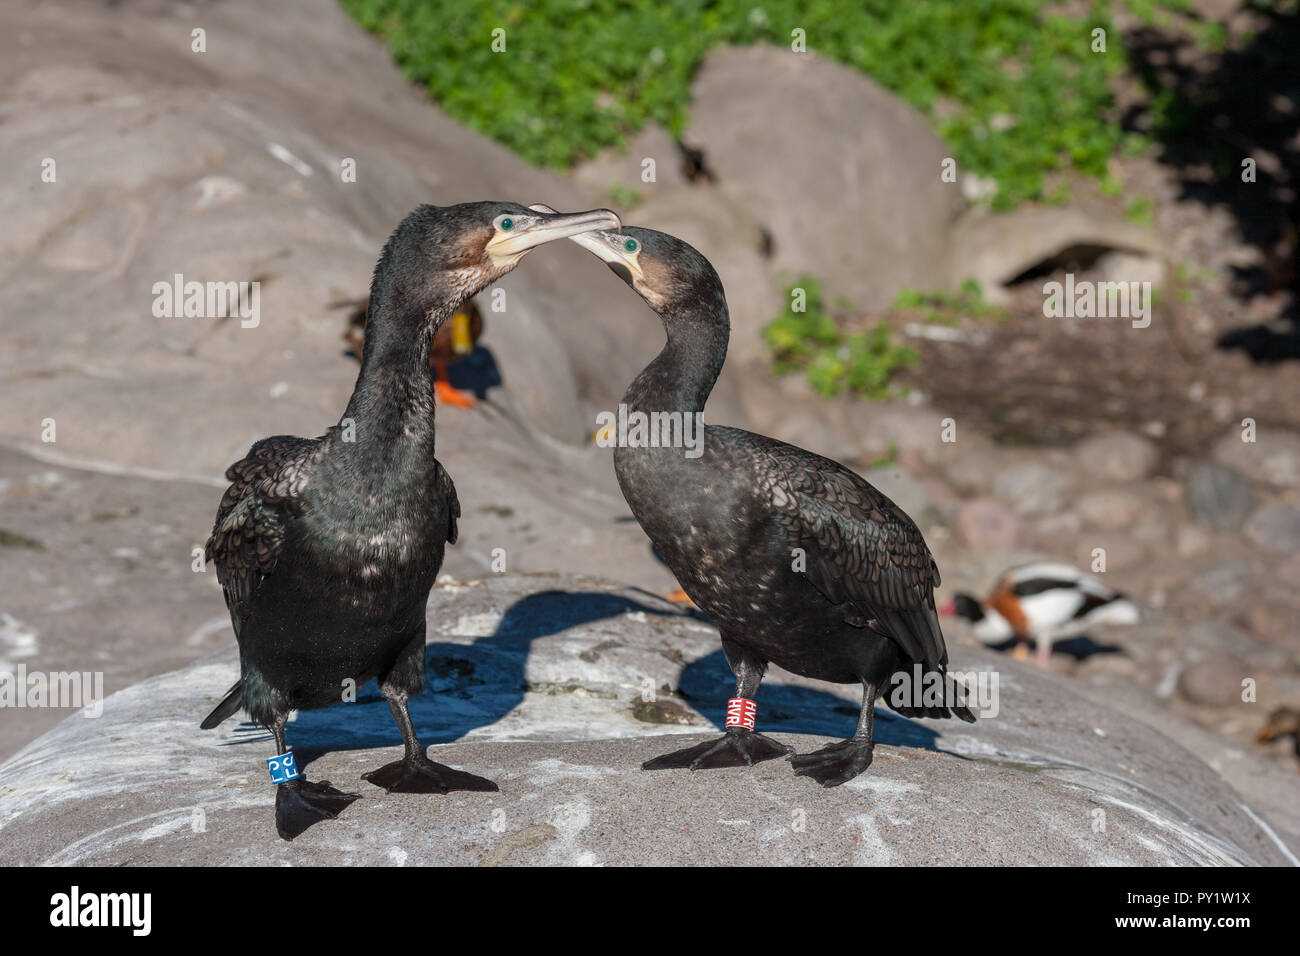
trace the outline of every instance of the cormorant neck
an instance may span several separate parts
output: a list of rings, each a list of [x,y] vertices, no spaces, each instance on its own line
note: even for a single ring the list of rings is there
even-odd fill
[[[432,450],[435,412],[434,379],[429,367],[429,353],[436,330],[454,310],[455,303],[435,308],[431,313],[399,312],[392,305],[372,297],[366,327],[361,368],[344,417],[354,423],[356,445],[370,449],[393,444],[397,439],[420,440]]]
[[[699,303],[689,309],[662,316],[668,340],[661,352],[636,378],[625,393],[623,401],[631,411],[679,411],[687,413],[701,413],[724,365],[729,338],[729,319],[724,299],[721,303]]]

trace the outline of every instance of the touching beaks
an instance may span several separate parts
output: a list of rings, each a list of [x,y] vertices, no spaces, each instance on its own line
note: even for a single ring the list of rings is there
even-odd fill
[[[511,222],[511,217],[501,217],[496,226],[496,233],[486,244],[485,251],[495,259],[516,259],[536,246],[559,239],[570,238],[594,230],[619,230],[622,222],[613,211],[604,208],[571,214],[559,214],[551,210],[534,210],[546,213],[536,218],[520,217]],[[509,230],[502,229],[501,219],[510,224]]]
[[[570,239],[608,264],[624,266],[635,278],[643,278],[643,272],[638,261],[640,249],[639,244],[618,232],[622,228],[621,221],[619,226],[612,230],[586,231],[568,236]],[[528,206],[531,210],[545,214],[555,214],[555,210],[544,204],[539,203]],[[629,240],[636,245],[631,251],[627,247]]]

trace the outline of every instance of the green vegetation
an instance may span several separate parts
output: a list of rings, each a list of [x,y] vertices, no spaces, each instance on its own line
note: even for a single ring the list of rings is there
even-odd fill
[[[1125,217],[1136,224],[1142,226],[1153,227],[1155,223],[1154,215],[1155,209],[1154,201],[1148,197],[1136,197],[1127,204],[1124,211]]]
[[[39,541],[14,532],[0,529],[0,547],[7,547],[40,550],[44,550],[43,544]]]
[[[897,463],[898,450],[898,446],[896,442],[890,441],[887,446],[885,455],[879,457],[870,463],[868,467],[869,470],[874,470],[878,468],[889,467]]]
[[[763,329],[763,336],[774,356],[774,370],[779,374],[802,370],[818,394],[830,396],[849,391],[871,398],[881,398],[889,394],[891,378],[896,370],[914,365],[919,357],[915,351],[896,343],[890,326],[882,322],[863,332],[845,332],[827,309],[818,281],[803,275],[788,289],[786,310]],[[797,312],[795,290],[804,291],[803,310]]]
[[[956,293],[938,291],[924,292],[904,287],[898,293],[891,308],[900,311],[924,311],[926,320],[937,324],[954,325],[962,315],[978,319],[990,318],[999,319],[1005,318],[1005,311],[986,302],[979,281],[969,277],[961,285]]]
[[[1064,200],[1059,186],[1047,189],[1048,174],[1071,169],[1102,179],[1111,155],[1147,148],[1144,137],[1123,131],[1113,117],[1112,77],[1128,66],[1119,31],[1112,25],[1110,0],[1094,0],[1076,17],[1060,12],[1075,6],[1034,0],[857,0],[853,3],[795,0],[486,0],[340,0],[363,27],[386,37],[396,62],[455,118],[511,147],[533,163],[562,168],[654,120],[679,135],[685,125],[692,77],[704,55],[716,45],[766,42],[789,46],[794,28],[805,31],[807,49],[858,68],[929,115],[954,152],[960,168],[997,180],[992,205],[1004,209],[1026,199]],[[1127,6],[1147,21],[1190,8],[1190,0],[1126,0]],[[1106,29],[1106,53],[1092,52],[1094,28]],[[505,52],[492,51],[496,29],[504,29]]]

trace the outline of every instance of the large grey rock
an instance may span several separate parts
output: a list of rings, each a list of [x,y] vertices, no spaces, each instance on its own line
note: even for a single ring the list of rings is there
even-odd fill
[[[935,262],[945,258],[948,228],[963,204],[958,185],[940,181],[941,162],[951,154],[924,116],[860,72],[812,54],[765,46],[716,49],[705,58],[694,84],[686,142],[702,148],[721,185],[734,193],[764,221],[774,237],[773,264],[792,278],[806,272],[824,280],[832,293],[845,296],[864,309],[888,305],[901,285],[931,289],[935,283]]]
[[[73,864],[464,864],[729,863],[1276,864],[1294,860],[1279,834],[1298,831],[1288,817],[1270,824],[1195,756],[1141,723],[1076,695],[1055,678],[986,650],[953,646],[954,667],[1000,671],[1000,713],[976,724],[906,720],[881,709],[875,762],[866,774],[831,792],[793,775],[784,760],[732,772],[644,773],[640,761],[716,732],[731,685],[714,629],[657,598],[599,581],[547,576],[500,576],[477,582],[442,581],[429,602],[429,692],[413,703],[414,719],[437,759],[498,780],[500,794],[386,795],[358,778],[396,753],[399,739],[382,700],[368,687],[356,703],[299,715],[288,734],[310,776],[364,793],[339,819],[315,827],[289,845],[275,838],[265,764],[270,738],[258,728],[232,721],[210,734],[195,727],[237,672],[233,648],[110,697],[97,721],[74,715],[0,767],[0,862]],[[806,751],[853,730],[857,691],[772,671],[759,699],[762,729]],[[653,689],[658,707],[640,699]]]
[[[150,676],[175,669],[228,643],[232,637],[223,598],[211,568],[195,573],[193,551],[206,541],[225,482],[196,480],[124,467],[72,468],[54,451],[35,458],[0,445],[0,674],[22,663],[30,672],[92,671],[103,674],[103,688],[111,694]],[[557,447],[491,420],[474,431],[450,430],[438,454],[455,479],[463,511],[458,544],[448,549],[443,570],[456,575],[478,576],[503,565],[509,571],[531,572],[563,569],[578,573],[599,573],[615,566],[624,581],[665,594],[678,586],[671,573],[657,560],[617,488],[608,449]],[[0,760],[66,717],[66,711],[47,708],[0,713]]]
[[[1083,209],[1025,205],[1009,213],[997,214],[976,207],[956,221],[950,237],[949,256],[945,269],[950,282],[959,282],[968,277],[979,280],[988,301],[1001,302],[1007,298],[1003,287],[1034,267],[1066,256],[1073,250],[1110,249],[1154,253],[1159,251],[1159,244],[1153,232],[1119,219],[1104,217]],[[1130,274],[1129,281],[1139,277]]]

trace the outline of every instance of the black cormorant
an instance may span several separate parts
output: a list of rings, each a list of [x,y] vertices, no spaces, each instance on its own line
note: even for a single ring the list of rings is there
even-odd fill
[[[932,597],[940,574],[918,528],[900,508],[855,473],[836,462],[791,445],[736,428],[706,425],[698,457],[689,447],[662,447],[663,418],[659,420],[660,447],[635,446],[622,435],[614,451],[615,472],[629,507],[688,595],[719,626],[724,652],[738,682],[723,738],[647,761],[644,769],[727,767],[788,755],[793,749],[753,731],[753,700],[769,661],[799,675],[839,683],[860,683],[865,693],[854,737],[792,760],[795,772],[834,787],[865,771],[872,759],[873,706],[895,674],[916,685],[918,676],[938,675],[925,683],[951,686],[945,645]],[[574,239],[611,266],[661,317],[668,338],[665,347],[631,384],[622,400],[630,423],[635,413],[701,413],[723,365],[729,338],[729,317],[722,284],[711,264],[691,246],[669,235],[640,227],[618,232],[593,232]],[[891,693],[891,707],[907,716],[976,718],[958,702],[899,702]]]
[[[278,754],[286,754],[285,723],[291,711],[327,707],[375,677],[406,744],[404,758],[364,775],[366,780],[392,791],[497,790],[493,782],[429,761],[412,725],[406,699],[422,690],[425,677],[425,605],[448,543],[456,541],[460,509],[452,481],[435,457],[434,382],[428,366],[429,347],[439,327],[470,297],[514,268],[533,246],[595,228],[618,228],[618,218],[606,209],[568,215],[539,214],[517,204],[484,202],[443,207],[421,206],[409,215],[389,238],[373,275],[362,365],[352,396],[340,422],[318,439],[278,436],[260,440],[226,474],[232,483],[222,499],[206,550],[217,569],[240,649],[241,678],[200,726],[209,730],[241,708],[274,734]],[[300,778],[277,786],[276,818],[279,835],[290,840],[316,821],[335,816],[358,796]]]

